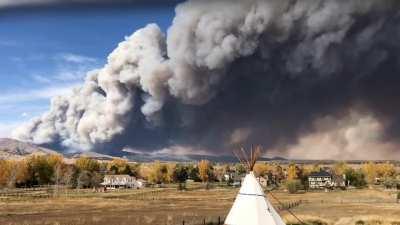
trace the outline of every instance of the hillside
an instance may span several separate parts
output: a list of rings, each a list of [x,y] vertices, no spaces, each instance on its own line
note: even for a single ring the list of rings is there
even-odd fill
[[[57,152],[53,150],[41,147],[34,144],[22,142],[14,139],[4,138],[0,138],[0,159],[17,159],[33,154],[56,154]]]

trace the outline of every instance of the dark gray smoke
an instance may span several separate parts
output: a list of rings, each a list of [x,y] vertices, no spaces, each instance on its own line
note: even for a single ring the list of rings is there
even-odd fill
[[[258,143],[279,154],[297,157],[339,157],[346,153],[350,157],[363,157],[365,146],[374,146],[377,158],[384,158],[397,150],[400,133],[400,105],[398,101],[400,94],[400,6],[397,1],[383,0],[346,1],[300,0],[208,0],[198,1],[192,0],[177,6],[175,19],[167,34],[163,34],[157,26],[152,24],[136,32],[119,45],[109,57],[108,62],[102,69],[88,75],[85,84],[70,96],[61,96],[53,99],[50,112],[13,132],[17,138],[41,144],[53,144],[75,149],[113,151],[126,147],[143,150],[156,150],[177,146],[220,152],[228,151],[239,144]],[[311,151],[302,150],[315,145],[320,149]],[[322,149],[327,145],[337,146],[335,149]]]

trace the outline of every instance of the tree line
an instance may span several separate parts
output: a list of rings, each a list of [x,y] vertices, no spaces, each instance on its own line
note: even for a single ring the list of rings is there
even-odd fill
[[[358,188],[362,188],[371,185],[383,185],[387,188],[395,188],[400,189],[400,175],[393,164],[387,162],[385,163],[380,163],[368,162],[363,164],[358,168],[353,167],[344,162],[337,162],[330,170],[331,174],[334,176],[343,178],[346,186],[352,186]],[[318,164],[314,165],[304,165],[300,166],[295,164],[290,164],[287,169],[287,174],[286,183],[287,189],[291,192],[295,192],[300,189],[308,190],[308,176],[313,172],[317,172],[323,169]]]
[[[106,174],[125,174],[146,180],[150,183],[162,186],[163,184],[174,183],[179,184],[179,189],[184,189],[188,179],[198,182],[203,182],[207,189],[210,182],[226,182],[231,184],[234,182],[233,177],[242,177],[247,171],[241,163],[231,164],[215,164],[203,159],[197,163],[168,163],[157,161],[150,163],[131,163],[123,159],[117,159],[107,162],[102,162],[86,157],[79,158],[70,163],[60,155],[33,155],[21,160],[0,160],[0,187],[30,187],[38,185],[62,185],[74,188],[85,188],[98,187]],[[345,177],[347,185],[362,187],[379,182],[389,188],[400,187],[399,175],[394,165],[389,163],[377,163],[369,162],[364,164],[359,168],[354,168],[343,162],[338,162],[332,167],[330,172],[337,176]],[[285,185],[288,190],[308,189],[308,176],[313,172],[322,170],[321,165],[297,165],[293,163],[288,165],[282,165],[275,163],[257,163],[253,169],[256,176],[267,177],[269,185],[280,186]]]

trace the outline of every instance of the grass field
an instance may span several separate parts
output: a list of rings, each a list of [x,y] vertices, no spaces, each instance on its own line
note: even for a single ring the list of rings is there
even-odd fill
[[[208,190],[198,189],[198,188],[186,191],[178,191],[172,187],[162,189],[128,190],[103,193],[93,193],[89,191],[60,192],[57,197],[50,196],[39,198],[35,198],[29,195],[21,195],[17,197],[3,197],[0,201],[0,225],[7,225],[87,225],[101,224],[108,225],[141,225],[145,224],[168,225],[182,224],[183,219],[186,225],[212,222],[216,223],[219,216],[224,217],[232,204],[238,189],[215,188]],[[293,202],[297,202],[301,200],[301,204],[291,209],[299,218],[307,222],[320,222],[320,224],[338,225],[353,224],[359,225],[376,224],[400,225],[400,205],[395,202],[394,193],[377,190],[366,189],[362,190],[355,190],[331,192],[312,192],[301,194],[288,194],[284,192],[273,192],[273,195],[286,205]],[[298,222],[288,212],[281,210],[281,214],[287,222],[294,223]],[[278,203],[269,195],[271,203],[278,207]]]

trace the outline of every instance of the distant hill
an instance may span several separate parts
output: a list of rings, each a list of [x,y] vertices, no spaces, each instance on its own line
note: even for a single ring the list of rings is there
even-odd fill
[[[123,157],[131,161],[144,162],[150,162],[156,160],[162,161],[183,162],[190,162],[204,160],[208,160],[213,162],[228,163],[234,163],[239,161],[235,156],[231,155],[196,155],[192,154],[184,155],[176,155],[162,154],[156,153],[158,154],[146,153],[138,153],[126,151]],[[258,160],[261,161],[288,161],[284,158],[267,158],[263,157]]]
[[[34,154],[42,155],[51,154],[57,154],[57,151],[39,146],[34,144],[19,141],[14,139],[4,138],[0,138],[0,159],[18,159]]]
[[[107,161],[108,160],[112,160],[120,157],[116,157],[108,155],[95,152],[83,152],[79,153],[76,153],[64,154],[66,158],[76,159],[81,157],[85,157],[98,160],[103,160]]]
[[[122,151],[117,155],[108,155],[95,152],[86,152],[64,153],[63,154],[65,158],[73,161],[80,157],[86,157],[98,160],[102,160],[106,161],[115,159],[116,158],[123,158],[130,161],[143,162],[151,162],[155,160],[177,162],[190,162],[199,161],[205,159],[213,162],[230,163],[238,162],[237,158],[231,155],[197,155],[193,154],[185,155],[178,155],[146,153],[139,153],[126,151]],[[39,155],[56,154],[62,154],[55,150],[24,142],[13,139],[5,138],[0,138],[0,159],[20,159],[33,154]],[[284,158],[260,158],[259,161],[288,161]]]

